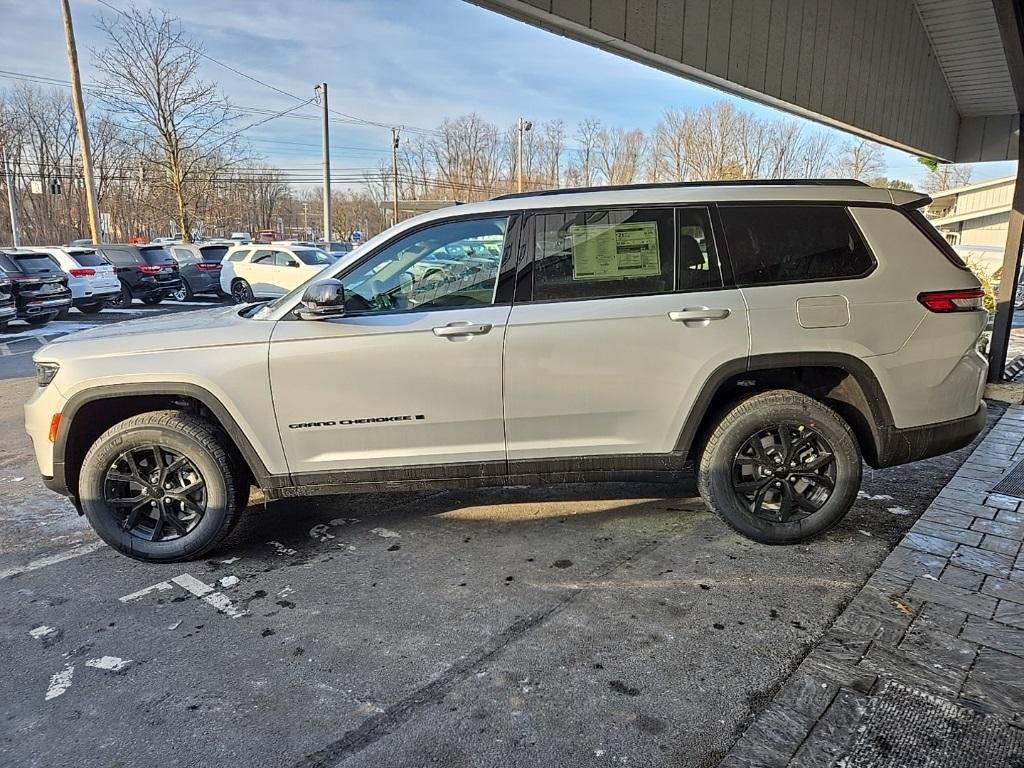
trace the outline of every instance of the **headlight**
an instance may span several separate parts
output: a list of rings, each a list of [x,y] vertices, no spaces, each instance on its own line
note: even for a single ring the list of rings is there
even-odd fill
[[[39,387],[45,387],[52,382],[59,370],[59,365],[56,363],[36,363],[36,376]]]

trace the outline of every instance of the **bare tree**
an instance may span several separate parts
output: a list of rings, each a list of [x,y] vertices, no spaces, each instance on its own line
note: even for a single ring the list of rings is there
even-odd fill
[[[936,161],[924,158],[919,158],[919,162],[928,168],[928,172],[922,184],[924,190],[933,193],[957,188],[969,184],[972,176],[972,170],[969,165],[945,163],[940,163]]]
[[[835,163],[835,174],[842,178],[850,178],[864,181],[884,175],[886,167],[881,146],[865,139],[852,139],[843,143]]]
[[[101,100],[110,111],[124,119],[126,127],[136,132],[149,152],[147,160],[163,172],[163,177],[152,180],[155,185],[166,185],[172,194],[178,226],[184,240],[191,241],[193,211],[200,191],[196,179],[228,169],[237,159],[237,140],[230,128],[235,115],[215,84],[202,82],[198,77],[202,51],[200,45],[185,35],[178,20],[165,12],[141,11],[133,7],[111,19],[101,18],[98,23],[107,40],[106,48],[94,52],[94,65],[102,75]]]

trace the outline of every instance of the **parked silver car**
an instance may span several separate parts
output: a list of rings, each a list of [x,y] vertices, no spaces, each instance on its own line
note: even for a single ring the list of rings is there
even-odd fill
[[[26,407],[26,423],[46,485],[71,497],[106,543],[139,560],[170,561],[199,557],[222,541],[242,514],[253,483],[270,499],[301,495],[417,488],[614,480],[676,481],[688,463],[695,467],[702,496],[727,524],[756,541],[780,544],[803,541],[836,526],[857,499],[862,463],[884,468],[961,448],[986,422],[982,395],[987,367],[975,344],[987,322],[978,281],[919,212],[927,196],[848,182],[784,182],[652,185],[531,193],[435,211],[400,223],[275,301],[155,318],[63,337],[35,353],[40,384]]]

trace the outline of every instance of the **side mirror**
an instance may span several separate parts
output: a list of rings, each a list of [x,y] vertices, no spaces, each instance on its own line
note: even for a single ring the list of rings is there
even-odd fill
[[[323,320],[341,316],[345,314],[345,294],[343,284],[337,279],[327,279],[308,286],[305,290],[300,305],[297,309],[297,316],[303,320]]]
[[[301,266],[299,262],[294,260],[288,262],[288,266],[290,267],[294,267],[296,268]]]

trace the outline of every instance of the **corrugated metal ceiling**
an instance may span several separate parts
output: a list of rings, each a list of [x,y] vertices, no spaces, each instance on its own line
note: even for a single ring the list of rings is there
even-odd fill
[[[1014,113],[1018,110],[993,6],[991,0],[915,0],[916,7],[959,112],[963,117],[1008,114]]]

